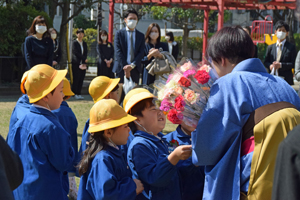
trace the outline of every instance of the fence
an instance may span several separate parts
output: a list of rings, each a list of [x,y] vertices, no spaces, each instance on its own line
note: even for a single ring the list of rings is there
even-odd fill
[[[20,82],[20,81],[25,70],[26,64],[24,57],[18,56],[11,57],[7,56],[0,56],[0,85],[3,84],[11,82]]]

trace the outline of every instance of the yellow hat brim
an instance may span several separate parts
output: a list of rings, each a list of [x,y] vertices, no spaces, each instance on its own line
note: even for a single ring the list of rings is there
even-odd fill
[[[57,70],[57,74],[56,75],[50,83],[48,87],[33,97],[28,95],[30,104],[31,103],[34,103],[38,101],[44,97],[56,88],[61,82],[66,75],[67,74],[67,70]]]
[[[116,79],[111,79],[111,82],[104,92],[103,92],[101,96],[100,96],[96,99],[94,99],[94,103],[95,103],[104,98],[117,86],[120,80],[120,78],[114,78]]]
[[[133,106],[137,104],[139,102],[145,99],[151,98],[155,98],[157,97],[152,94],[153,93],[147,92],[140,92],[142,93],[138,93],[130,97],[130,98],[127,102],[124,109],[126,113],[130,113],[129,112]]]
[[[131,122],[137,119],[137,118],[132,116],[128,114],[127,115],[121,118],[116,120],[112,120],[102,124],[96,125],[94,126],[90,125],[88,131],[89,133],[93,133],[109,129],[117,127]]]

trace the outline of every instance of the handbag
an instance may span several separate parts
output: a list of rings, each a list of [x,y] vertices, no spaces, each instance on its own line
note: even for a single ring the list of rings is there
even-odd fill
[[[163,58],[162,59],[158,58],[154,58],[146,67],[146,70],[147,68],[149,74],[153,76],[156,75],[160,75],[164,74],[169,73],[173,70],[172,69],[170,65],[169,60],[166,58],[169,57],[165,55],[168,53],[169,55],[169,52],[161,52],[163,56]]]

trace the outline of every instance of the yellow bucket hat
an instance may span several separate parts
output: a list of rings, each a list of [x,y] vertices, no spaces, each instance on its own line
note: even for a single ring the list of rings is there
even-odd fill
[[[157,98],[153,94],[146,89],[142,88],[137,88],[128,92],[126,96],[124,98],[123,103],[123,107],[126,113],[128,113],[129,112],[131,108],[139,102],[145,99],[152,98]]]
[[[38,101],[44,97],[56,88],[66,75],[67,74],[67,70],[56,70],[50,66],[45,64],[40,64],[35,66],[29,70],[27,75],[24,79],[23,81],[25,81],[24,86],[25,84],[25,89],[29,98],[29,103],[34,103]]]
[[[105,76],[98,76],[91,81],[89,88],[89,93],[93,99],[95,103],[107,96],[112,90],[116,87],[120,80],[120,78],[118,78],[112,79]]]
[[[29,70],[25,72],[24,73],[21,79],[20,89],[23,94],[26,94],[25,88],[24,84],[27,78],[27,77]]]
[[[71,96],[76,95],[72,92],[70,84],[67,78],[64,77],[63,80],[63,92],[65,96]]]
[[[94,104],[90,111],[90,120],[88,132],[93,133],[113,128],[126,124],[135,120],[136,120],[136,117],[134,117],[126,113],[121,106],[119,106],[117,102],[115,100],[111,99],[103,99]]]

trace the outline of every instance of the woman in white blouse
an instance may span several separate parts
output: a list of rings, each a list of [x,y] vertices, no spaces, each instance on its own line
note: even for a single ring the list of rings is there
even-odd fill
[[[176,61],[179,53],[179,50],[178,43],[174,41],[174,36],[172,32],[167,32],[165,38],[168,43],[169,52],[175,59]]]

